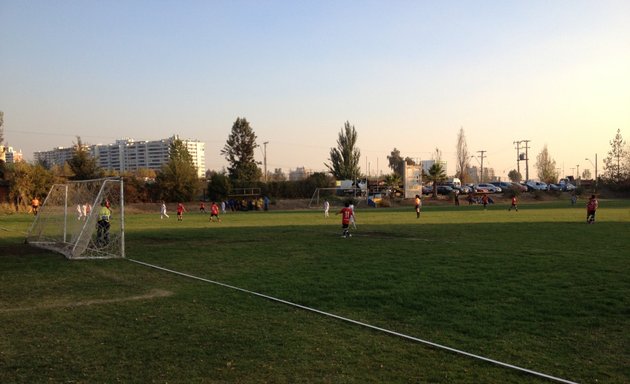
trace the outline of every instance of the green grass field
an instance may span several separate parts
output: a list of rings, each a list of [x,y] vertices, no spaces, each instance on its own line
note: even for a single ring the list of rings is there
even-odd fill
[[[492,206],[485,212],[479,207],[425,207],[419,221],[412,209],[357,209],[358,229],[350,239],[340,238],[340,216],[325,219],[320,211],[249,212],[224,215],[222,224],[208,223],[208,216],[189,212],[179,224],[174,217],[160,221],[158,213],[128,215],[126,222],[127,258],[239,287],[564,379],[584,383],[630,383],[630,201],[603,201],[595,225],[585,225],[585,209],[554,203],[522,205],[519,212],[507,212],[507,205]],[[126,260],[67,261],[63,256],[25,246],[22,239],[33,218],[25,215],[0,216],[0,383],[64,382],[77,383],[539,383],[543,379],[228,288],[154,269]]]

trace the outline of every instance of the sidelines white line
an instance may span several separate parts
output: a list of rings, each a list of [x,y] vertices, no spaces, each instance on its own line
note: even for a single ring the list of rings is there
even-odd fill
[[[238,287],[215,281],[180,272],[140,261],[127,258],[127,260],[152,268],[217,285],[246,293],[291,306],[320,314],[340,320],[382,332],[449,351],[477,359],[497,365],[526,373],[554,381],[570,384],[578,384],[578,383],[514,365],[492,359],[453,348],[393,331],[382,328],[347,318],[291,302]]]

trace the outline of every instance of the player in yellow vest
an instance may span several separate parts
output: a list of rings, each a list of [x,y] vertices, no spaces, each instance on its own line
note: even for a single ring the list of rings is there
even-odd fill
[[[104,202],[101,207],[99,211],[97,225],[97,245],[102,246],[109,244],[109,234],[110,226],[111,210],[105,205],[108,205]]]

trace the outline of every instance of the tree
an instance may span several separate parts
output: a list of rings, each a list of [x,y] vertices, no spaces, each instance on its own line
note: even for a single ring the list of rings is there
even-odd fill
[[[208,197],[213,201],[225,199],[229,194],[231,190],[231,185],[229,177],[223,171],[222,173],[216,172],[211,172],[209,176],[209,180],[207,188],[208,190]]]
[[[584,169],[582,173],[582,179],[589,180],[591,179],[591,173],[589,169]]]
[[[53,173],[40,165],[32,165],[22,161],[7,165],[7,173],[6,177],[10,184],[10,191],[9,198],[19,206],[24,207],[28,205],[33,197],[39,197],[40,199],[47,194],[55,180]]]
[[[221,153],[225,157],[229,164],[228,169],[229,176],[232,181],[242,183],[249,183],[258,181],[261,178],[262,172],[254,159],[254,151],[257,146],[256,141],[257,137],[245,118],[237,118],[232,127],[231,132]]]
[[[389,164],[389,166],[395,174],[401,178],[403,177],[404,173],[405,159],[402,158],[399,150],[395,148],[391,152],[391,154],[387,157]]]
[[[169,150],[169,162],[162,167],[156,178],[156,184],[158,185],[160,193],[160,198],[169,201],[189,201],[193,199],[198,189],[198,180],[197,171],[193,163],[191,156],[183,142],[179,139],[175,139],[170,143]]]
[[[519,171],[512,169],[508,174],[508,178],[513,182],[519,182],[522,180],[522,176]]]
[[[607,156],[604,160],[604,177],[613,182],[621,182],[625,177],[623,163],[626,154],[625,143],[622,137],[619,129],[618,129],[614,139],[610,141],[611,148]]]
[[[72,180],[88,180],[103,177],[103,170],[98,167],[97,164],[96,159],[89,154],[88,147],[82,143],[81,138],[77,135],[77,141],[74,146],[75,152],[72,158],[67,162],[71,170],[74,175],[69,178]]]
[[[385,176],[384,181],[386,186],[390,187],[390,197],[393,197],[395,194],[397,189],[399,189],[402,183],[402,179],[399,175],[395,173],[391,173],[391,174]]]
[[[347,121],[338,136],[337,143],[337,148],[331,148],[329,160],[331,162],[325,165],[337,180],[354,180],[359,176],[360,172],[359,164],[360,156],[360,150],[356,148],[357,134],[354,126]]]
[[[460,128],[457,138],[456,154],[457,158],[456,165],[456,175],[462,182],[466,182],[468,178],[468,175],[466,171],[470,166],[470,154],[468,150],[463,128]]]
[[[439,183],[444,182],[447,178],[446,172],[444,168],[442,163],[436,162],[428,169],[428,175],[426,175],[427,180],[433,183],[433,189],[432,193],[434,198],[438,197],[437,196],[437,187]]]
[[[541,181],[549,184],[552,183],[556,183],[558,179],[558,172],[556,168],[556,162],[550,157],[546,144],[542,150],[537,156],[537,160],[536,165],[538,177]]]
[[[4,132],[4,127],[3,129],[4,123],[4,112],[2,111],[0,111],[0,146],[2,146],[4,138],[3,136]]]

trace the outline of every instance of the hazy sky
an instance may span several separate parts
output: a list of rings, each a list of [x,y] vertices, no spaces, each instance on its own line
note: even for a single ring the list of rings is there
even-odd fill
[[[36,1],[0,0],[0,110],[5,111],[5,141],[32,159],[32,152],[71,145],[78,134],[88,144],[109,143],[122,136],[146,141],[177,135],[206,142],[207,168],[219,170],[227,164],[220,152],[237,117],[247,118],[261,143],[267,140],[267,169],[281,168],[285,171],[301,166],[322,171],[345,120],[357,128],[362,171],[389,173],[386,156],[397,147],[403,156],[426,159],[439,147],[451,175],[455,170],[456,133],[463,127],[471,154],[486,150],[484,164],[503,176],[516,167],[515,140],[530,140],[530,176],[538,153],[547,144],[550,155],[565,174],[592,167],[595,153],[599,154],[599,170],[618,128],[630,140],[630,1],[531,0],[523,1],[302,1],[190,1],[184,0]],[[255,152],[262,161],[262,150]]]

